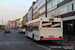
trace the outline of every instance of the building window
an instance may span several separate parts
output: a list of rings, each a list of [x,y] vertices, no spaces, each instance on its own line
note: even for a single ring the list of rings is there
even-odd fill
[[[45,4],[45,0],[43,2],[43,4]]]
[[[62,2],[64,0],[55,0],[55,5],[56,5]]]
[[[52,16],[52,11],[51,13],[51,18]]]
[[[57,4],[59,4],[59,1],[61,0],[57,0]]]
[[[63,1],[64,0],[59,0],[59,3]]]
[[[50,12],[50,16],[51,18],[51,14]]]
[[[52,5],[51,4],[50,2],[48,5],[47,3],[47,9],[50,9]]]
[[[67,11],[67,7],[64,7],[64,13],[68,12]]]
[[[59,9],[57,12],[57,15],[59,15]]]
[[[57,13],[59,12],[55,11],[55,15],[57,15]]]
[[[49,9],[49,5],[48,3],[47,9]]]
[[[55,5],[57,5],[57,1],[59,0],[55,0]]]
[[[51,9],[53,6],[53,2],[51,2]]]
[[[74,4],[74,7],[73,7],[75,11],[75,2]]]
[[[69,12],[69,4],[67,7],[67,12]]]
[[[55,14],[55,12],[52,12],[52,16],[56,15]]]
[[[62,14],[62,9],[59,10],[59,15]]]
[[[51,17],[51,13],[47,13],[47,17]]]
[[[53,6],[55,6],[55,3],[53,1]]]
[[[50,4],[50,9],[51,7],[51,2]]]
[[[69,10],[71,13],[72,9],[72,3],[69,7]]]
[[[49,17],[49,13],[47,13],[47,17]]]

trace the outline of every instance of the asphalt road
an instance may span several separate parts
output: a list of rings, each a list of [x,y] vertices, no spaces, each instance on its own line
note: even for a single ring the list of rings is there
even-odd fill
[[[33,40],[27,37],[23,34],[20,34],[17,30],[11,29],[10,28],[11,33],[9,34],[10,33],[5,33],[4,30],[1,34],[0,32],[0,50],[73,50],[75,49],[72,49],[72,46],[71,49],[70,48],[68,49],[68,47],[58,44],[54,43],[51,41],[42,41],[36,42],[38,41],[33,41]],[[66,48],[65,49],[65,47],[66,47]]]

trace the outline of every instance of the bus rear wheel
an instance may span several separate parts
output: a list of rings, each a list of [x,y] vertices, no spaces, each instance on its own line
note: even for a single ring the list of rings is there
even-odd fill
[[[34,33],[32,36],[33,38],[32,38],[34,42]]]

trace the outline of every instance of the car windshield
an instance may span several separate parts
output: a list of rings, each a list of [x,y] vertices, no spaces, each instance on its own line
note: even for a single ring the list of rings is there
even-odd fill
[[[11,29],[7,29],[5,30],[9,30]]]

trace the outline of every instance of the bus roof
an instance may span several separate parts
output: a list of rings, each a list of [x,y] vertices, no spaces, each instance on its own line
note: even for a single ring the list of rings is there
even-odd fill
[[[40,17],[40,18],[28,22],[26,24],[34,23],[40,21],[42,18],[46,18],[46,17]],[[60,19],[62,19],[60,18]],[[48,17],[47,17],[48,18]]]
[[[36,19],[32,21],[27,22],[26,24],[31,23],[37,22],[40,21],[41,18],[37,18],[39,19]]]

